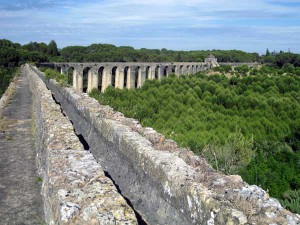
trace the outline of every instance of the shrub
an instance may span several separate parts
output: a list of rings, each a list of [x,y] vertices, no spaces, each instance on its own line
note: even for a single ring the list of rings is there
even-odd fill
[[[56,80],[59,84],[63,86],[67,86],[67,76],[56,71],[52,69],[48,69],[50,68],[46,69],[44,73],[45,73],[45,78],[48,79],[52,79]]]

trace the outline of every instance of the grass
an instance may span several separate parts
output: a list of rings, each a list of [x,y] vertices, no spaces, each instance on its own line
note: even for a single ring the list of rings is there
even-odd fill
[[[6,132],[8,130],[10,123],[10,121],[6,118],[0,114],[0,132]]]
[[[38,176],[36,179],[37,184],[38,183],[41,183],[43,181],[42,177]]]

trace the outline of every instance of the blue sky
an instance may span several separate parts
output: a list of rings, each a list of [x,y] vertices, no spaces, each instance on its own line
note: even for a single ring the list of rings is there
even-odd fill
[[[0,38],[4,38],[23,44],[33,41],[49,43],[53,38],[60,48],[69,45],[89,45],[93,43],[107,43],[119,46],[132,46],[136,48],[164,48],[176,50],[230,49],[239,49],[251,52],[265,53],[266,48],[277,51],[282,50],[300,53],[300,0],[202,0],[111,0],[68,0],[64,1],[50,0],[0,0]]]

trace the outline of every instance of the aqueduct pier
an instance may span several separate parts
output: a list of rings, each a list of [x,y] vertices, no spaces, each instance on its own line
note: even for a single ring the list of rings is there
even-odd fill
[[[159,80],[163,77],[167,77],[169,74],[182,75],[188,75],[211,69],[213,64],[210,62],[181,62],[159,63],[135,62],[112,62],[90,63],[82,63],[66,62],[62,63],[42,63],[38,66],[46,67],[50,67],[60,72],[60,73],[68,75],[69,84],[70,82],[77,91],[89,92],[93,89],[97,89],[104,92],[109,85],[121,89],[126,88],[131,89],[143,87],[144,82],[148,79],[155,79]]]

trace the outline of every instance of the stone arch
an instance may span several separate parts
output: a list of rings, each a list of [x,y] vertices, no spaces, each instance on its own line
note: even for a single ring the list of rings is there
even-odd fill
[[[184,73],[184,66],[182,65],[180,65],[179,70],[179,75],[183,75]]]
[[[194,71],[195,68],[193,64],[191,67],[191,74],[192,74],[196,73]]]
[[[141,87],[141,67],[139,66],[138,65],[135,69],[135,75],[134,79],[135,79],[134,87],[137,88]]]
[[[58,66],[56,66],[56,71],[60,73],[62,73],[62,67]]]
[[[89,85],[91,84],[91,69],[90,67],[85,67],[83,70],[82,78],[82,82],[81,86],[79,83],[79,88],[80,86],[82,87],[82,91],[85,93],[87,93],[89,89]]]
[[[98,90],[102,92],[103,92],[103,84],[105,73],[105,68],[106,67],[102,66],[98,69],[98,83],[97,87],[98,85]]]
[[[74,76],[76,76],[75,69],[74,67],[69,67],[67,70],[67,76],[66,74],[67,78],[67,82],[69,85],[73,85]]]
[[[130,83],[130,79],[128,82],[128,80],[130,77],[130,70],[129,66],[126,66],[124,69],[124,79],[123,86],[124,88],[128,88],[128,84]]]
[[[118,82],[116,82],[119,76],[119,70],[117,66],[114,66],[112,69],[111,84],[112,87],[114,87],[118,86]]]
[[[175,74],[176,74],[176,70],[177,66],[175,65],[173,65],[172,68],[172,73]]]
[[[167,66],[165,66],[163,72],[163,76],[168,77],[169,73],[168,75],[169,71],[168,72],[169,67]]]
[[[190,73],[190,65],[187,65],[186,70],[186,74],[189,75]]]
[[[151,67],[150,66],[146,66],[146,78],[145,76],[146,80],[147,80],[151,78]]]
[[[155,68],[155,77],[154,78],[158,80],[160,79],[160,67],[158,64]]]
[[[196,65],[195,70],[196,73],[199,72],[199,67],[200,66]]]

